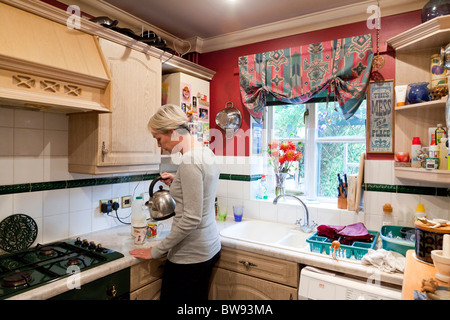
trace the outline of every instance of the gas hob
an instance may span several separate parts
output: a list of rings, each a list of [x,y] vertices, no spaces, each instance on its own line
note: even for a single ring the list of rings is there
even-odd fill
[[[5,299],[24,292],[83,271],[112,261],[124,257],[121,253],[105,248],[99,244],[78,238],[73,240],[67,241],[56,242],[44,245],[38,245],[23,251],[6,254],[0,256],[0,299]]]

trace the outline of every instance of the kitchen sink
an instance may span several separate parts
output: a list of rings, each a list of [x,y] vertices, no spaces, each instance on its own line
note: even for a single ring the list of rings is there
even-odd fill
[[[253,220],[249,220],[238,223],[224,229],[219,233],[222,237],[249,242],[290,250],[299,251],[304,251],[307,244],[306,239],[312,235],[312,233],[305,233],[300,230],[298,226],[265,221]]]

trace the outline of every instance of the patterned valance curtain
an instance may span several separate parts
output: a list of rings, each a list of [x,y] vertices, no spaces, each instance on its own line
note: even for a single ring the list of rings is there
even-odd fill
[[[242,101],[252,116],[260,124],[262,120],[263,110],[266,103],[266,98],[269,93],[280,101],[288,103],[304,103],[322,91],[327,90],[329,95],[333,94],[338,102],[345,119],[349,119],[357,110],[364,98],[370,75],[373,57],[371,34],[363,35],[329,41],[245,56],[239,57],[240,89]]]

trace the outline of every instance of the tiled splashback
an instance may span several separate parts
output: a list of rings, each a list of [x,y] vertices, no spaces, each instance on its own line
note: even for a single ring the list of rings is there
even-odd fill
[[[152,175],[130,175],[97,176],[69,173],[67,169],[68,161],[68,119],[66,115],[60,114],[0,107],[0,221],[11,214],[22,213],[31,216],[37,223],[39,232],[35,243],[45,243],[115,226],[120,224],[117,219],[100,213],[99,206],[99,201],[129,195],[147,194]],[[119,209],[120,217],[125,218],[131,214],[131,208]]]
[[[102,214],[99,209],[99,200],[144,193],[148,197],[148,187],[156,173],[146,173],[129,175],[97,176],[75,174],[67,172],[68,152],[68,120],[65,115],[59,114],[0,107],[0,221],[11,214],[24,213],[34,218],[38,224],[39,232],[37,242],[44,243],[112,227],[120,224],[116,218]],[[312,220],[320,224],[344,225],[360,221],[365,223],[369,229],[379,230],[383,222],[382,204],[391,203],[394,209],[393,215],[396,224],[412,226],[414,213],[417,203],[424,203],[429,216],[449,219],[450,199],[447,188],[436,188],[431,185],[405,185],[394,177],[392,161],[372,161],[366,161],[364,202],[366,210],[358,214],[344,210],[338,210],[335,203],[321,204],[308,204]],[[221,173],[217,194],[220,205],[226,205],[230,216],[232,216],[232,206],[237,204],[245,206],[244,217],[289,223],[293,223],[298,219],[303,217],[303,211],[297,203],[282,202],[275,206],[271,200],[255,200],[255,194],[264,165],[262,157],[217,157],[221,167]],[[131,209],[119,209],[120,217],[125,218],[129,216]]]

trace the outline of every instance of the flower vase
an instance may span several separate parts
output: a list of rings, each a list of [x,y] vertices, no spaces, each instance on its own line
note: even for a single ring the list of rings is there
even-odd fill
[[[275,173],[275,181],[276,185],[275,186],[275,196],[278,196],[282,194],[285,194],[285,183],[287,175],[287,173]]]

